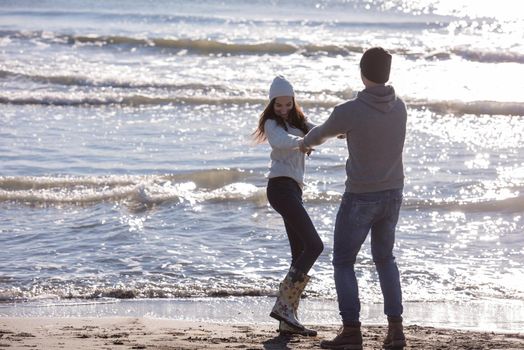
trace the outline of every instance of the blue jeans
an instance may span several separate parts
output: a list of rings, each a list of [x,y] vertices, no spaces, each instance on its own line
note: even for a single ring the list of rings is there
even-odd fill
[[[378,274],[384,301],[384,313],[389,316],[396,317],[401,316],[403,311],[399,272],[392,252],[395,239],[395,230],[402,201],[402,189],[397,189],[370,193],[345,193],[338,212],[335,225],[333,258],[334,274],[340,314],[344,323],[349,325],[359,321],[360,311],[360,304],[357,280],[354,269],[357,255],[370,230],[371,232],[371,247],[372,255]]]

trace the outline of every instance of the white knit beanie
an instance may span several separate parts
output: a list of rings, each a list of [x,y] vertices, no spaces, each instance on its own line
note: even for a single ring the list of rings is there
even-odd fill
[[[282,75],[278,75],[280,76],[275,77],[270,87],[269,92],[269,100],[271,101],[273,98],[283,96],[294,96],[294,91],[293,87],[289,81],[285,79]]]

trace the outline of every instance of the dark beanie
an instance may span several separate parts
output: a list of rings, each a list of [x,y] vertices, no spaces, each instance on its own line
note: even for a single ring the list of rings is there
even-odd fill
[[[361,59],[360,64],[361,73],[369,80],[376,83],[382,84],[386,83],[389,79],[391,64],[392,57],[390,53],[384,49],[380,47],[374,47],[367,50],[363,55]]]

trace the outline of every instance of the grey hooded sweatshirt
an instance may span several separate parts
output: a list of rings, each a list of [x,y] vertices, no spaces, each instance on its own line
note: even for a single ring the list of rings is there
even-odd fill
[[[349,155],[346,164],[346,192],[359,193],[374,192],[392,189],[402,189],[404,184],[404,177],[402,155],[406,130],[407,111],[404,102],[397,97],[392,86],[379,85],[359,92],[356,98],[336,106],[328,119],[322,124],[312,129],[303,139],[306,146],[315,146],[324,143],[327,139],[345,133]]]

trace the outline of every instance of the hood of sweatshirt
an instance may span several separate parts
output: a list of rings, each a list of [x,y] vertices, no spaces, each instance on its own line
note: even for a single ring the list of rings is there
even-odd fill
[[[386,113],[392,110],[396,103],[397,99],[394,88],[391,86],[379,85],[373,87],[365,89],[357,93],[357,99],[377,110]]]

